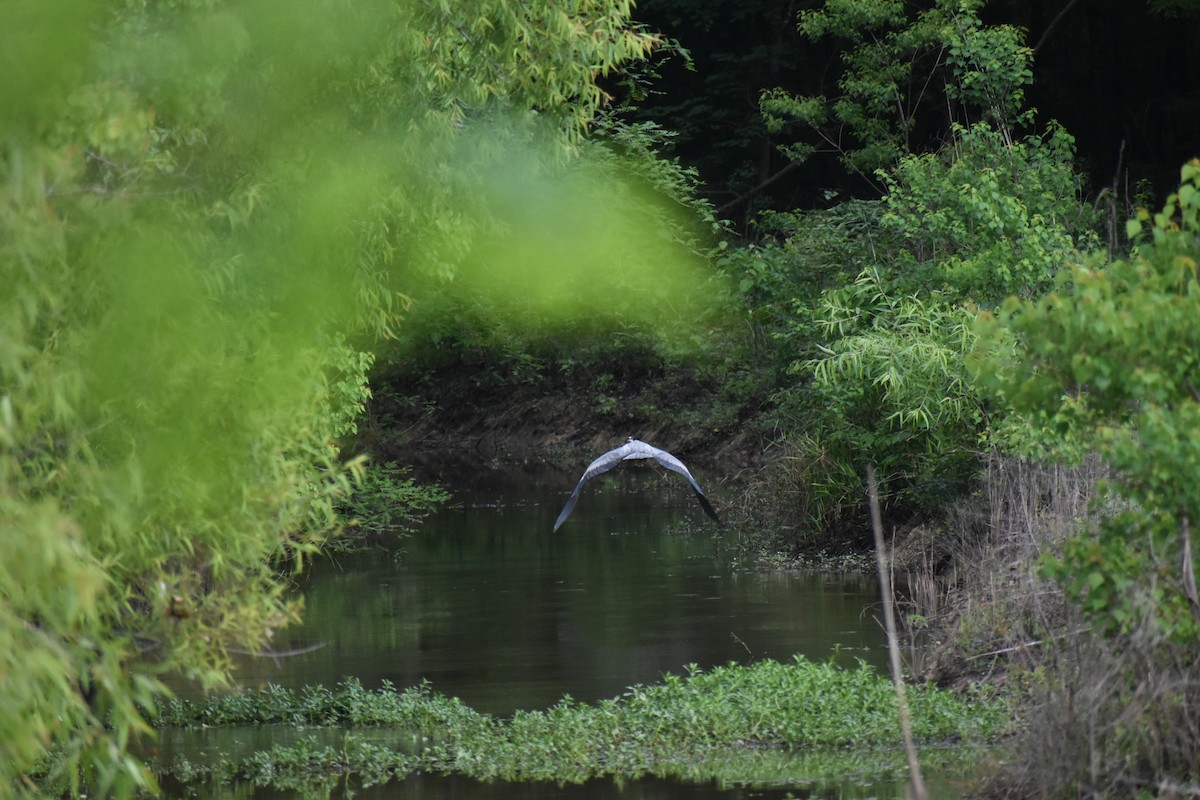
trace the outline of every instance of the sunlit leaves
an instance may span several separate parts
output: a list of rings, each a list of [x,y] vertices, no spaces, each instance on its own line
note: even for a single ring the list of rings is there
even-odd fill
[[[597,81],[623,63],[648,55],[658,38],[627,24],[633,4],[627,0],[585,0],[568,4],[520,2],[516,0],[490,0],[480,3],[414,3],[412,23],[421,36],[407,40],[397,54],[401,58],[421,51],[416,75],[431,107],[455,124],[463,123],[474,111],[501,102],[513,108],[536,110],[558,120],[574,135],[581,134],[606,98]]]
[[[947,84],[946,92],[948,99],[959,102],[968,108],[982,110],[984,117],[1000,130],[1011,136],[1012,125],[1031,122],[1032,112],[1025,108],[1025,88],[1033,82],[1032,64],[1033,50],[1025,45],[1025,31],[1009,25],[984,26],[967,14],[953,19],[954,33],[946,50],[946,60],[956,80]]]
[[[1011,139],[1013,126],[1028,121],[1030,115],[1024,104],[1026,87],[1032,82],[1032,50],[1024,44],[1024,31],[1010,26],[986,26],[980,19],[981,0],[941,0],[916,13],[895,0],[831,0],[819,8],[801,11],[798,30],[811,40],[832,36],[845,41],[837,96],[797,97],[779,88],[765,93],[759,102],[769,129],[782,134],[793,121],[811,132],[796,144],[783,144],[782,149],[794,158],[803,158],[816,151],[837,153],[845,165],[869,180],[875,169],[889,166],[902,156],[926,151],[928,142],[938,142],[948,134],[948,122],[966,126],[985,119]]]
[[[905,237],[918,261],[934,263],[944,286],[955,294],[989,306],[1009,295],[1032,296],[1049,288],[1064,262],[1078,250],[1095,246],[1095,214],[1079,199],[1080,189],[1074,167],[1074,140],[1056,125],[1045,136],[1033,136],[1014,142],[985,124],[979,124],[967,129],[955,127],[953,144],[942,153],[903,157],[892,170],[878,173],[888,189],[883,224]]]

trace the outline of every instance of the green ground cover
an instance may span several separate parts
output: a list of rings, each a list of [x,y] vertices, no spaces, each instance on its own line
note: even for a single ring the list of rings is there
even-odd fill
[[[371,691],[352,679],[333,689],[318,686],[295,691],[274,687],[250,693],[167,703],[159,715],[160,726],[250,725],[333,726],[348,729],[340,746],[321,743],[316,735],[236,760],[218,760],[201,765],[181,761],[161,766],[161,775],[184,783],[245,781],[280,788],[294,788],[348,779],[367,786],[418,772],[452,773],[488,780],[580,782],[603,776],[635,778],[647,775],[738,782],[785,781],[811,768],[811,759],[835,757],[853,763],[867,759],[875,770],[904,769],[895,699],[890,682],[866,665],[847,670],[798,658],[789,663],[763,661],[749,666],[731,665],[704,671],[692,667],[685,676],[667,675],[659,684],[632,686],[622,696],[587,704],[566,697],[548,710],[521,711],[504,718],[478,713],[457,699],[438,694],[427,685],[398,690],[389,685]],[[1001,699],[958,695],[932,687],[917,686],[909,694],[915,734],[924,745],[993,741],[1004,732],[1009,715]],[[374,726],[401,728],[412,734],[411,748],[368,742],[362,729]]]

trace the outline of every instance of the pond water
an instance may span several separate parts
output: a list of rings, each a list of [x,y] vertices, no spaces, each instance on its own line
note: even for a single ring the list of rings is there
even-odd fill
[[[886,672],[886,650],[877,617],[878,588],[872,578],[757,571],[739,560],[729,537],[704,515],[681,477],[647,468],[622,468],[590,482],[572,516],[556,534],[550,528],[578,476],[526,464],[501,469],[449,464],[440,476],[454,498],[399,545],[332,557],[314,564],[296,588],[305,598],[304,623],[284,633],[276,649],[309,651],[281,658],[243,658],[237,672],[242,687],[332,685],[353,676],[372,689],[388,681],[400,689],[427,679],[435,691],[456,696],[478,710],[498,715],[551,706],[566,694],[585,702],[618,695],[629,685],[659,681],[665,672],[682,674],[689,663],[703,667],[768,658],[788,661],[794,654],[853,666],[858,658]],[[581,787],[481,784],[455,777],[418,776],[383,788],[381,797],[638,797],[784,797],[785,789],[725,790],[662,780],[592,782]],[[228,732],[163,731],[162,758],[251,750],[287,736],[287,730],[259,729]],[[855,782],[823,797],[903,797],[903,785],[890,778],[878,784]],[[720,490],[702,471],[696,476],[715,498],[720,509]]]

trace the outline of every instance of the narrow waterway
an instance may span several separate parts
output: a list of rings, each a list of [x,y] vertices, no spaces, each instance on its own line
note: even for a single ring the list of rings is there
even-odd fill
[[[458,697],[476,709],[497,715],[548,707],[567,694],[585,702],[618,695],[631,685],[658,681],[666,673],[682,674],[689,663],[704,667],[762,659],[789,660],[794,654],[853,666],[859,658],[885,671],[884,638],[876,620],[877,586],[871,578],[759,571],[739,560],[730,536],[706,518],[680,476],[646,468],[624,468],[591,482],[569,521],[555,534],[550,527],[578,477],[536,466],[470,469],[469,465],[448,466],[442,476],[454,499],[400,543],[318,561],[297,586],[305,601],[304,623],[284,633],[276,648],[301,653],[278,658],[244,658],[237,673],[243,687],[333,685],[352,676],[371,689],[386,681],[401,689],[426,679],[437,692]],[[724,790],[657,780],[591,782],[584,787],[480,785],[454,776],[418,776],[388,787],[379,797],[626,797],[646,798],[784,796],[786,790]],[[182,753],[193,759],[259,748],[288,732],[259,729],[228,732],[163,731],[162,757]],[[849,788],[836,789],[834,797],[903,797],[903,787],[892,778],[863,786],[861,776]],[[713,477],[699,472],[698,478],[720,502],[720,488]],[[826,788],[843,783],[831,775]]]
[[[633,468],[589,485],[574,514],[556,534],[551,525],[575,479],[567,475],[486,470],[475,480],[450,487],[455,498],[395,551],[380,548],[317,562],[304,580],[305,621],[277,644],[282,651],[318,646],[313,652],[282,659],[244,659],[239,675],[245,686],[331,684],[354,675],[370,689],[386,680],[401,688],[428,679],[436,691],[457,696],[480,711],[496,714],[550,706],[565,694],[587,701],[613,696],[632,684],[656,681],[692,662],[703,667],[762,658],[789,659],[795,654],[852,665],[857,657],[884,668],[883,637],[873,617],[863,612],[877,601],[877,587],[867,578],[761,572],[740,563],[726,536],[702,513],[680,476]]]

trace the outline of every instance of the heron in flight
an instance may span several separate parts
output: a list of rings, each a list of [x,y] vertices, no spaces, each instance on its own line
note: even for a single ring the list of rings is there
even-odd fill
[[[558,530],[570,515],[577,502],[584,485],[592,478],[611,469],[625,460],[653,459],[663,466],[684,476],[691,485],[700,504],[708,516],[719,523],[719,518],[697,482],[683,463],[670,453],[639,440],[629,437],[625,444],[598,457],[588,466],[554,524],[554,531]]]

